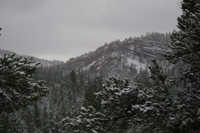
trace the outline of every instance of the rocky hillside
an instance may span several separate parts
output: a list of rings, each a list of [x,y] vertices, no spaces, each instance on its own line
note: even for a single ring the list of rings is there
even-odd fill
[[[159,41],[148,40],[140,38],[130,38],[123,41],[121,41],[117,40],[98,48],[94,51],[80,56],[76,58],[72,58],[64,64],[65,67],[77,70],[86,71],[90,71],[107,73],[109,75],[119,75],[128,76],[130,72],[131,73],[139,73],[143,70],[144,71],[147,69],[153,58],[156,58],[163,66],[167,65],[163,58],[161,54],[165,52],[168,48],[168,43]]]
[[[162,57],[162,53],[163,53],[168,49],[168,45],[170,41],[170,34],[152,33],[148,33],[147,35],[139,37],[125,39],[124,41],[117,40],[110,43],[107,43],[100,47],[95,50],[95,51],[84,54],[78,57],[69,59],[68,61],[64,63],[60,61],[54,60],[56,61],[50,61],[42,59],[36,58],[34,59],[42,64],[40,66],[55,66],[55,70],[60,72],[62,76],[68,75],[73,68],[77,72],[81,72],[85,73],[85,77],[91,77],[102,76],[106,78],[111,75],[115,75],[124,77],[131,78],[138,74],[148,76],[148,72],[149,72],[148,68],[151,64],[151,60],[155,57],[158,62],[167,72],[172,73],[171,70],[174,67]],[[0,49],[0,56],[2,56],[6,53],[11,55],[13,52]],[[31,57],[29,56],[22,56],[25,57]]]

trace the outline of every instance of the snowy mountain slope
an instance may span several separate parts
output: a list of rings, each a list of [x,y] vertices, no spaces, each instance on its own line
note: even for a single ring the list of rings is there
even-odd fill
[[[143,40],[139,38],[129,38],[121,42],[119,40],[111,42],[110,44],[105,44],[105,45],[98,48],[94,51],[80,56],[76,58],[72,58],[64,64],[64,66],[72,69],[86,71],[90,71],[103,72],[108,74],[109,75],[113,74],[122,75],[127,75],[132,72],[138,73],[142,70],[145,71],[148,67],[151,62],[152,59],[155,58],[160,62],[163,64],[162,62],[163,58],[161,55],[163,53],[168,49],[168,43],[164,42],[159,42],[148,40]]]
[[[160,55],[165,52],[168,48],[169,39],[169,35],[160,34],[155,33],[151,33],[146,36],[125,39],[124,41],[117,40],[110,43],[107,43],[100,47],[95,50],[95,51],[84,54],[78,57],[69,59],[68,61],[64,63],[60,61],[51,61],[35,58],[36,61],[40,62],[42,66],[54,66],[59,65],[57,69],[62,69],[62,75],[66,75],[73,69],[78,72],[86,72],[86,77],[89,76],[94,77],[100,75],[106,77],[112,75],[116,75],[131,78],[138,74],[144,73],[144,75],[148,75],[147,73],[149,72],[148,68],[151,64],[151,61],[154,57],[162,67],[163,66],[165,72],[172,73],[171,70],[169,72],[168,70],[174,67]],[[13,52],[0,49],[0,56],[3,56],[5,53],[12,54]],[[25,57],[31,57],[29,56],[22,56]]]

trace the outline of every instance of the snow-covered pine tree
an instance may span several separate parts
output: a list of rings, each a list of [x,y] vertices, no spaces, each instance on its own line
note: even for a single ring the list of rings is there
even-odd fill
[[[199,81],[200,79],[200,64],[199,66],[200,58],[200,1],[198,0],[183,0],[182,5],[183,14],[179,17],[178,18],[178,26],[177,26],[180,30],[177,32],[173,32],[171,37],[172,41],[170,47],[170,51],[169,51],[164,55],[168,61],[175,64],[176,63],[182,63],[183,67],[182,66],[181,70],[183,77],[183,81],[189,85],[189,83],[192,89],[193,85],[195,88],[200,87]]]
[[[34,103],[33,110],[33,115],[34,115],[33,119],[35,126],[36,129],[34,130],[40,130],[41,126],[41,109],[40,111],[38,104],[36,103],[38,102]]]
[[[166,132],[175,131],[174,123],[176,123],[175,118],[177,110],[176,106],[176,102],[173,96],[169,90],[172,86],[169,79],[169,82],[161,67],[158,66],[155,60],[153,61],[154,65],[151,68],[152,87],[147,86],[147,87],[143,84],[139,78],[136,78],[136,81],[134,85],[130,84],[127,79],[123,80],[112,76],[107,79],[106,80],[102,90],[99,92],[95,93],[96,97],[97,98],[93,99],[100,103],[100,109],[96,110],[93,106],[82,107],[79,112],[79,115],[75,117],[67,117],[61,121],[61,124],[63,132],[94,132],[92,133],[101,132],[117,132],[115,133],[129,131],[130,128],[136,131],[136,132],[140,131],[157,132],[168,131]]]
[[[124,132],[128,130],[126,129],[129,129],[132,123],[131,118],[135,113],[132,110],[132,105],[136,103],[137,99],[137,91],[134,86],[132,86],[127,79],[122,80],[122,79],[112,76],[107,79],[106,80],[104,85],[103,86],[103,90],[97,93],[95,93],[97,100],[100,101],[101,105],[101,113],[105,115],[103,118],[101,119],[105,120],[105,116],[107,120],[102,124],[102,126],[105,130],[107,132]]]
[[[151,87],[147,86],[145,86],[143,82],[138,78],[135,79],[135,82],[136,90],[138,90],[137,97],[137,101],[132,107],[132,108],[135,113],[134,117],[133,118],[136,124],[133,126],[139,127],[139,130],[143,132],[173,132],[174,130],[174,120],[170,120],[174,118],[174,114],[176,114],[176,109],[174,101],[174,97],[170,90],[173,87],[170,79],[167,78],[166,73],[165,75],[161,66],[160,68],[155,60],[152,60],[153,64],[150,68],[151,76],[150,75],[151,81]]]
[[[128,130],[131,126],[133,122],[132,120],[131,122],[132,117],[134,114],[134,112],[132,112],[132,106],[136,101],[137,97],[136,96],[137,91],[135,90],[133,86],[129,85],[128,81],[127,79],[123,80],[112,76],[106,80],[102,90],[99,92],[95,93],[96,97],[94,100],[98,100],[96,101],[101,103],[100,107],[102,107],[98,110],[91,106],[86,107],[88,108],[83,107],[80,109],[79,114],[76,118],[68,117],[62,120],[61,124],[64,132],[90,132],[94,133],[101,132],[108,132],[106,133],[113,132],[124,132]]]
[[[179,113],[180,115],[180,122],[178,128],[180,128],[182,132],[187,132],[192,131],[196,132],[200,131],[200,126],[199,128],[200,122],[200,1],[198,0],[183,0],[182,4],[182,8],[183,14],[179,17],[178,18],[178,25],[179,31],[175,32],[173,32],[171,38],[172,38],[172,42],[170,46],[170,51],[165,54],[166,59],[172,63],[176,64],[179,63],[182,65],[180,69],[181,74],[179,88],[181,88],[181,91],[179,92],[179,96],[182,100]]]
[[[12,112],[22,107],[25,107],[33,101],[35,101],[46,94],[48,92],[48,88],[44,85],[43,81],[33,81],[33,77],[34,73],[38,70],[38,66],[39,64],[35,62],[33,58],[26,58],[22,59],[22,57],[18,57],[14,54],[12,55],[5,55],[1,58],[0,59],[0,105],[0,114],[3,112]]]

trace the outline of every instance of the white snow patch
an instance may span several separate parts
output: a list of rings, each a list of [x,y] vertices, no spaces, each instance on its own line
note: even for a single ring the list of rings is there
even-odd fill
[[[104,50],[107,50],[109,46],[110,45],[104,45]]]
[[[98,70],[102,67],[100,66],[96,69]]]
[[[154,46],[153,49],[158,50],[163,50],[161,48]]]
[[[132,46],[129,46],[130,51],[131,50],[134,50],[135,47],[131,45]]]
[[[131,64],[135,65],[137,66],[135,66],[138,72],[140,71],[140,68],[144,70],[146,69],[146,64],[141,63],[137,60],[134,60],[130,58],[127,58],[127,63],[125,63],[129,66],[131,66]]]
[[[18,72],[20,75],[24,75],[26,73],[22,71],[18,71]]]
[[[117,55],[117,53],[112,53],[110,57],[116,57]]]
[[[95,64],[96,61],[94,61],[87,66],[82,69],[84,70],[89,70],[90,67]]]

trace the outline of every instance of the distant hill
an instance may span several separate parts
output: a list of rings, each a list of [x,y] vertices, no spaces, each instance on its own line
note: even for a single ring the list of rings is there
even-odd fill
[[[114,42],[107,43],[93,51],[79,56],[74,58],[70,58],[69,60],[64,63],[61,61],[56,60],[52,61],[41,59],[34,57],[36,61],[40,62],[42,67],[51,66],[56,66],[55,69],[56,71],[60,71],[59,73],[63,76],[68,74],[73,68],[77,73],[80,72],[84,73],[85,76],[91,77],[102,76],[106,78],[111,75],[116,75],[122,77],[133,78],[138,74],[142,75],[147,76],[149,71],[148,68],[151,64],[151,60],[155,57],[158,62],[164,69],[167,73],[172,73],[171,70],[173,66],[163,58],[162,53],[168,50],[170,39],[170,33],[163,34],[161,33],[154,32],[145,34],[140,37],[133,37],[135,38],[130,37],[122,41],[118,40],[112,41]],[[0,56],[3,56],[6,52],[6,54],[10,54],[15,53],[10,51],[0,49]],[[21,55],[24,57],[31,57],[27,56]],[[48,71],[52,71],[52,69]]]
[[[33,57],[36,61],[42,63],[40,64],[42,67],[46,67],[59,65],[63,64],[63,62],[58,60],[48,61],[50,60],[40,59],[36,57]],[[0,49],[0,57],[4,56],[4,54],[13,54],[16,52],[14,52],[7,50]],[[16,54],[17,56],[28,57],[30,58],[32,56],[26,55],[20,55],[16,53]]]
[[[164,68],[169,69],[171,68],[169,62],[165,61],[162,55],[168,48],[168,47],[170,40],[169,34],[164,34],[153,32],[154,33],[149,33],[145,36],[138,37],[125,39],[124,41],[117,40],[110,43],[106,43],[106,44],[96,49],[95,51],[84,54],[78,57],[69,59],[66,63],[62,64],[69,69],[73,69],[77,71],[87,71],[91,73],[98,74],[102,73],[107,76],[112,75],[116,75],[128,77],[135,75],[133,74],[141,73],[141,71],[146,71],[151,63],[152,58],[156,58],[158,61]]]

